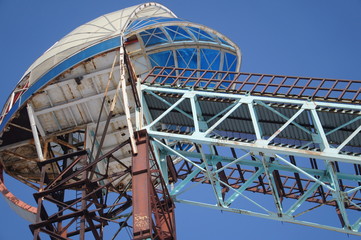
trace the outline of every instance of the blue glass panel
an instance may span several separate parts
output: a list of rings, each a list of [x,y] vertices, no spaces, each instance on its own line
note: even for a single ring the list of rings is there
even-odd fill
[[[173,51],[165,51],[161,52],[152,54],[149,54],[149,57],[151,61],[152,67],[156,66],[160,66],[175,67],[173,53]]]
[[[175,65],[173,51],[165,51],[161,52],[152,54],[149,54],[149,57],[152,67],[157,66],[171,67],[175,67]],[[167,80],[163,83],[167,84],[171,84],[176,79],[172,78],[167,78]],[[170,74],[171,72],[171,70],[165,70],[163,73],[166,75]],[[162,82],[166,79],[162,78],[158,78],[158,82]],[[175,75],[175,72],[173,72],[172,76]]]
[[[193,48],[187,48],[185,49],[180,49],[176,50],[176,55],[179,69],[180,68],[186,68],[193,69],[197,69],[197,49]],[[183,76],[186,77],[190,76],[192,73],[192,71],[187,71],[183,73]],[[187,84],[188,85],[192,86],[194,84],[192,81],[188,81]]]
[[[234,55],[229,53],[225,53],[223,68],[224,71],[236,71],[237,56]]]
[[[182,28],[178,26],[167,26],[165,28],[167,32],[173,41],[192,41],[192,39],[188,32],[187,32]]]
[[[180,49],[176,50],[176,55],[178,63],[178,67],[181,68],[191,68],[196,69],[197,67],[197,49],[193,48],[187,48],[183,49]]]
[[[221,53],[219,50],[207,49],[200,49],[201,69],[210,70],[220,70],[220,67]],[[215,87],[216,83],[212,81],[211,83],[208,83],[208,81],[203,81],[205,82],[201,82],[197,85],[200,87],[204,87],[207,86],[207,88],[211,88]],[[214,79],[218,79],[218,77],[213,73],[210,72],[203,75],[201,75],[205,78]]]
[[[140,33],[140,37],[141,36],[145,46],[149,46],[157,44],[160,44],[168,42],[168,40],[165,35],[163,31],[159,28],[155,28],[153,29],[147,30]]]
[[[127,27],[125,31],[126,32],[134,31],[138,29],[149,25],[154,24],[154,21],[150,21],[147,19],[137,19],[139,20],[135,20],[130,23]]]
[[[229,71],[234,72],[236,71],[237,61],[237,56],[230,53],[224,53],[224,58],[222,71]],[[221,74],[220,78],[227,80],[233,80],[235,76],[234,74],[226,74],[228,75]],[[225,88],[229,86],[229,83],[224,83],[219,87],[221,88]]]
[[[219,70],[220,68],[220,57],[221,55],[219,50],[207,49],[201,49],[201,69],[212,70]]]
[[[197,40],[200,41],[207,41],[216,42],[216,40],[209,34],[211,33],[208,33],[201,29],[194,27],[188,27],[192,32]]]
[[[132,31],[135,31],[141,28],[155,24],[163,22],[169,22],[180,21],[184,21],[184,20],[177,18],[158,17],[151,17],[149,18],[140,18],[133,21],[127,27],[125,32],[126,34]]]

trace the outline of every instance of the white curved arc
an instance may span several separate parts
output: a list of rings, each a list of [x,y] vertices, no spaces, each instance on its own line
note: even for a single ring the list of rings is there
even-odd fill
[[[146,4],[137,5],[139,6],[135,9],[133,11],[129,16],[122,28],[121,31],[121,33],[125,33],[124,32],[126,28],[129,24],[131,20],[135,19],[136,14],[140,12],[144,9],[150,6],[156,6],[161,8],[162,9],[163,9],[170,14],[175,18],[178,18],[171,10],[164,6],[160,4],[154,2],[144,3]]]

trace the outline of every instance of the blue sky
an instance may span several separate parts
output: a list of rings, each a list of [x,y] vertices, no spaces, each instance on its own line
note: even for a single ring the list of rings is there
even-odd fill
[[[240,46],[243,55],[241,71],[248,72],[361,80],[361,0],[320,0],[316,1],[308,0],[299,1],[293,0],[258,0],[250,1],[242,0],[204,1],[184,0],[180,1],[171,0],[167,1],[158,1],[169,8],[180,17],[215,29],[224,34]],[[13,88],[25,71],[41,54],[58,40],[75,28],[101,15],[140,3],[145,1],[84,0],[44,1],[0,0],[0,68],[1,72],[0,105],[2,106]],[[358,239],[357,237],[328,231],[273,221],[190,206],[177,205],[177,230],[179,239],[261,239],[265,238],[282,240],[291,239]],[[27,227],[27,223],[10,210],[2,198],[0,198],[0,239],[31,239],[31,234]],[[10,189],[22,196],[30,203],[35,203],[26,186],[20,185],[10,179],[6,179]]]

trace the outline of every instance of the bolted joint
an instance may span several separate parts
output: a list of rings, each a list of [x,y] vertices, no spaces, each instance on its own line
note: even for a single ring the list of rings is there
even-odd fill
[[[138,145],[146,142],[148,138],[147,130],[145,129],[141,129],[143,130],[135,131],[134,133],[134,137],[136,141],[137,146]]]

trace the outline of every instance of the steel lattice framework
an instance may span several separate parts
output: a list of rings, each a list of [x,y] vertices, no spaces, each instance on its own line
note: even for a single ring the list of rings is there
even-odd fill
[[[146,120],[144,126],[151,138],[164,178],[169,181],[170,192],[175,201],[227,211],[332,230],[351,234],[360,235],[361,218],[359,213],[361,209],[360,122],[361,124],[360,90],[350,86],[361,82],[353,81],[280,76],[186,69],[166,68],[158,67],[152,71],[139,87],[143,113]],[[197,201],[193,191],[207,183],[211,193],[208,197]],[[334,212],[336,221],[317,217],[318,210],[325,208],[329,212]],[[264,196],[250,195],[251,192],[262,193]],[[294,84],[285,84],[292,79]],[[245,86],[251,87],[245,90]]]
[[[238,46],[222,34],[205,26],[180,19],[166,7],[156,3],[145,3],[105,15],[78,28],[56,43],[30,67],[9,97],[0,117],[0,191],[20,214],[32,222],[30,226],[36,240],[46,237],[53,239],[68,239],[72,237],[101,239],[108,238],[104,229],[108,225],[115,226],[112,240],[132,227],[134,239],[176,240],[174,201],[226,211],[315,227],[361,236],[361,135],[361,81],[284,76],[235,72],[240,70],[241,52]],[[37,208],[20,201],[8,191],[3,182],[3,171],[36,190]]]

